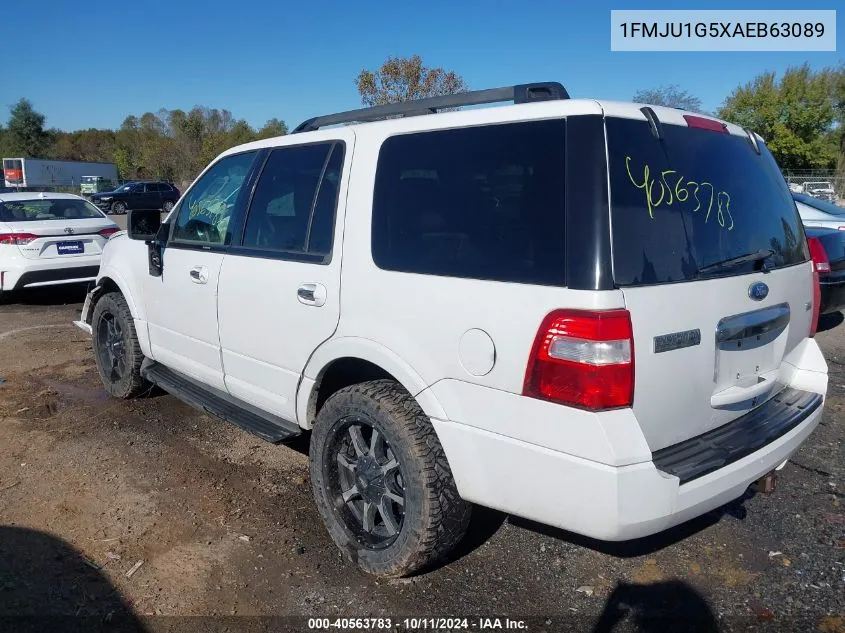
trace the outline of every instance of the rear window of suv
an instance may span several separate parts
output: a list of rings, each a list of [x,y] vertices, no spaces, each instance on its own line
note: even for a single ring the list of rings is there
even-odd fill
[[[624,286],[657,284],[747,273],[759,268],[764,263],[749,261],[739,265],[713,269],[713,264],[752,253],[772,251],[765,265],[771,268],[788,266],[808,260],[804,235],[791,194],[772,156],[763,143],[759,143],[760,155],[754,150],[748,138],[721,132],[677,125],[662,124],[662,140],[656,139],[646,121],[608,118],[606,122],[611,190],[614,272],[615,283]],[[706,274],[698,271],[709,266]]]
[[[377,166],[372,219],[372,253],[375,264],[383,269],[415,273],[548,285],[564,285],[564,120],[547,120],[415,133],[391,137],[383,143]]]

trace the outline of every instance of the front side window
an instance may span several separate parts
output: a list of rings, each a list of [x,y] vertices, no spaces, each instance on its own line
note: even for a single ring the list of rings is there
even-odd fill
[[[243,239],[243,247],[287,253],[305,253],[324,256],[330,254],[338,187],[344,152],[342,143],[322,143],[313,145],[279,148],[272,151],[262,170],[249,209]]]
[[[182,242],[217,245],[225,244],[231,232],[229,224],[242,187],[257,154],[255,151],[228,156],[220,160],[201,176],[188,193],[180,202],[173,231],[173,239]]]
[[[400,135],[385,140],[379,155],[374,193],[372,231],[372,253],[375,264],[385,270],[545,285],[565,285],[564,120],[546,120]]]

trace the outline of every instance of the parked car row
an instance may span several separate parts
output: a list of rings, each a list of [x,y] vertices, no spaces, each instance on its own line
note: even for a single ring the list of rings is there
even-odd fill
[[[143,209],[147,210],[156,209],[167,213],[173,208],[181,195],[178,189],[170,183],[163,181],[127,182],[113,191],[98,193],[91,195],[90,199],[96,206],[107,213],[124,214],[131,209]]]

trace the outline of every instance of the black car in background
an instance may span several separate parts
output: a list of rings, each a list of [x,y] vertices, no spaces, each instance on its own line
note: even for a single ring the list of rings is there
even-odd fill
[[[177,188],[168,182],[160,181],[138,181],[123,184],[114,191],[97,193],[91,196],[91,201],[102,210],[108,213],[123,214],[130,209],[159,209],[165,212],[169,212],[179,199],[180,193]]]
[[[809,242],[816,270],[818,274],[821,293],[819,310],[819,314],[823,315],[845,310],[845,231],[823,228],[805,227],[805,232]],[[816,253],[813,241],[821,245],[825,253]]]

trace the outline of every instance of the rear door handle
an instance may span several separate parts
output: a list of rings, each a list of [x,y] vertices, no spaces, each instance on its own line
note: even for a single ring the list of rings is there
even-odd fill
[[[325,304],[327,296],[326,288],[322,284],[312,283],[302,283],[297,290],[297,297],[299,302],[305,304],[319,307]]]
[[[203,266],[194,266],[190,271],[190,275],[191,279],[194,283],[201,284],[206,284],[208,281],[208,271],[207,267]]]

